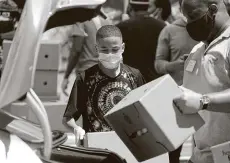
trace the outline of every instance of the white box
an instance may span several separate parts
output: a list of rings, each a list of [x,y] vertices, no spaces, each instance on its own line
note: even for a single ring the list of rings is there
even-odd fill
[[[174,98],[182,93],[175,82],[170,75],[166,75],[132,91],[112,109],[104,116],[119,136],[137,159],[139,161],[143,161],[160,155],[169,151],[172,151],[176,149],[181,145],[197,130],[205,123],[199,114],[189,115],[184,115],[180,113],[178,109],[174,106],[173,101]]]
[[[39,70],[57,70],[59,69],[60,53],[60,43],[59,41],[55,41],[51,40],[53,41],[42,41],[41,44],[39,53],[38,58],[37,66],[36,69]]]
[[[221,144],[211,147],[212,155],[213,153],[213,158],[215,163],[229,163],[230,161],[230,142],[226,142],[226,143]]]
[[[193,153],[194,146],[193,141],[193,137],[191,136],[190,138],[185,141],[182,147],[182,150],[180,156],[180,160],[184,161],[186,160],[188,161],[191,157]]]
[[[43,104],[45,108],[48,115],[49,120],[51,127],[52,130],[58,130],[68,132],[70,131],[62,124],[62,120],[66,107],[67,103],[65,102],[59,101],[57,102],[43,102]],[[38,121],[35,115],[30,108],[25,102],[16,102],[14,103],[13,103],[4,108],[4,110],[6,110],[14,115],[21,117],[23,117],[35,123],[36,123],[40,122]],[[80,119],[76,122],[78,124],[76,125],[82,126],[82,118],[78,118]]]
[[[127,161],[127,163],[139,163],[130,151],[118,136],[114,131],[110,132],[103,132],[87,133],[84,140],[84,146],[87,147],[91,147],[103,149],[107,149],[116,153]],[[169,163],[169,158],[167,153],[165,154],[152,159],[148,160],[142,163]]]
[[[5,110],[10,113],[16,116],[20,117],[25,118],[27,119],[29,114],[28,109],[27,107],[24,107],[24,105],[21,105],[18,103],[11,103],[13,104],[10,104],[3,108],[3,110]],[[16,105],[18,104],[20,105]]]
[[[37,65],[36,69],[41,70],[57,70],[59,69],[60,53],[60,45],[59,41],[55,41],[54,40],[50,41],[42,41],[40,47],[39,53],[37,61]],[[12,41],[6,40],[4,40],[3,43],[3,65],[5,64],[8,54]]]
[[[37,95],[40,96],[58,96],[58,87],[57,89],[58,81],[58,71],[50,71],[36,70],[35,73],[34,86],[33,88]]]

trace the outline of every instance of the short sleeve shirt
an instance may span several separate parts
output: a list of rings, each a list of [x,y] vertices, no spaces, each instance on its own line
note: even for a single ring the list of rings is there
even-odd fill
[[[205,94],[209,93],[218,92],[226,90],[230,88],[230,37],[230,26],[217,38],[207,47],[203,42],[195,46],[185,63],[185,67],[183,85],[187,88],[201,94]],[[207,111],[203,111],[199,112],[206,124],[200,128],[194,135],[195,145],[194,154],[192,158],[192,162],[207,163],[214,163],[211,152],[210,147],[230,141],[230,113],[224,113]]]
[[[121,73],[117,77],[113,78],[109,77],[103,73],[100,69],[98,65],[96,65],[89,69],[84,72],[84,74],[81,74],[76,81],[72,90],[68,105],[64,117],[71,117],[77,120],[81,114],[83,117],[83,128],[88,132],[100,132],[111,131],[112,129],[108,124],[104,118],[104,115],[111,109],[121,100],[132,90],[144,84],[144,80],[140,72],[136,69],[130,67],[126,65],[122,64],[121,67]]]

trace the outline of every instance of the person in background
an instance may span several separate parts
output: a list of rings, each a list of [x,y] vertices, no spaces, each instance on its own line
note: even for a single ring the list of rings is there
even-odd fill
[[[122,63],[122,54],[124,51],[124,44],[122,39],[122,35],[120,31],[116,26],[110,25],[105,25],[98,30],[96,37],[96,51],[99,55],[97,64],[78,75],[73,86],[66,110],[63,117],[63,124],[67,126],[76,136],[76,143],[81,139],[83,139],[85,132],[104,132],[113,130],[109,125],[104,118],[104,115],[111,109],[121,100],[132,90],[138,87],[143,85],[145,82],[139,70],[133,68],[126,65]],[[83,129],[75,123],[82,114],[83,120]]]
[[[177,83],[178,85],[182,85],[183,81],[184,65],[185,57],[190,53],[192,49],[198,42],[192,39],[189,35],[186,29],[186,18],[182,17],[181,18],[172,23],[172,24],[168,25],[162,30],[158,40],[157,52],[156,53],[155,65],[156,71],[160,74],[170,74]],[[179,0],[179,4],[181,5],[182,0]]]
[[[125,51],[123,55],[124,64],[125,63],[131,66],[140,70],[144,77],[147,82],[149,82],[155,79],[160,76],[156,72],[154,66],[154,62],[157,44],[158,38],[161,31],[166,25],[164,21],[149,16],[153,14],[160,19],[166,20],[170,14],[171,10],[167,7],[168,5],[162,6],[165,8],[157,8],[156,4],[160,3],[157,1],[149,1],[131,0],[129,6],[128,12],[130,16],[130,19],[125,21],[118,24],[117,27],[121,30],[126,47]],[[161,1],[165,1],[165,3],[170,5],[170,2],[166,0],[158,0]]]
[[[149,5],[148,12],[151,13],[150,16],[156,18],[156,19],[164,21],[166,24],[170,24],[171,23],[173,19],[171,13],[172,15],[172,9],[170,0],[149,0]]]
[[[229,49],[230,41],[230,18],[223,0],[182,0],[182,11],[187,19],[186,29],[193,40],[202,41],[194,47],[188,57],[185,63],[184,71],[183,86],[180,87],[182,91],[182,95],[174,99],[174,103],[183,114],[195,114],[199,113],[206,123],[194,134],[195,147],[191,158],[190,163],[214,163],[211,147],[230,141],[230,72],[230,53]]]
[[[62,84],[62,91],[67,95],[66,91],[68,84],[68,79],[70,75],[74,68],[76,69],[76,74],[80,73],[93,66],[97,63],[98,59],[98,55],[95,50],[96,37],[96,33],[98,29],[102,26],[107,25],[112,23],[104,17],[100,15],[97,15],[89,21],[88,21],[81,23],[77,23],[74,27],[72,33],[70,37],[72,38],[72,47],[70,51],[67,67]],[[79,28],[82,32],[81,36],[79,33]]]
[[[127,7],[129,3],[129,0],[107,0],[103,5],[102,9],[107,17],[111,20],[113,25],[120,23],[122,21],[129,19],[129,16],[127,14]]]

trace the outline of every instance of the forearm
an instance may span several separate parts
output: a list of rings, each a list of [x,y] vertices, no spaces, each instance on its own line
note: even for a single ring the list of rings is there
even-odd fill
[[[123,8],[124,6],[123,10],[123,14],[126,14],[127,13],[128,3],[129,5],[129,0],[123,0]]]
[[[72,46],[70,52],[69,58],[68,59],[68,63],[65,75],[65,77],[67,80],[70,74],[71,74],[73,70],[76,66],[78,62],[80,54],[82,50],[84,41],[84,37],[77,36],[73,36],[73,41]]]
[[[208,106],[207,110],[211,111],[218,112],[230,113],[230,89],[228,89],[226,90],[221,92],[206,94],[210,99],[210,102]]]
[[[65,77],[67,80],[69,76],[72,72],[74,68],[75,68],[78,61],[78,57],[77,56],[79,55],[70,54],[71,56],[69,58],[66,71],[65,74],[64,78]]]
[[[159,60],[161,59],[155,61],[155,68],[157,72],[157,73],[162,74],[167,74],[168,72],[167,67],[169,64],[169,62],[165,60]]]

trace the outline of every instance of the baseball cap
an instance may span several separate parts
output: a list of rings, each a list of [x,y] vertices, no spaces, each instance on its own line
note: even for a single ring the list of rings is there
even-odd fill
[[[149,5],[150,4],[149,0],[130,0],[130,2],[128,3],[135,5]]]

